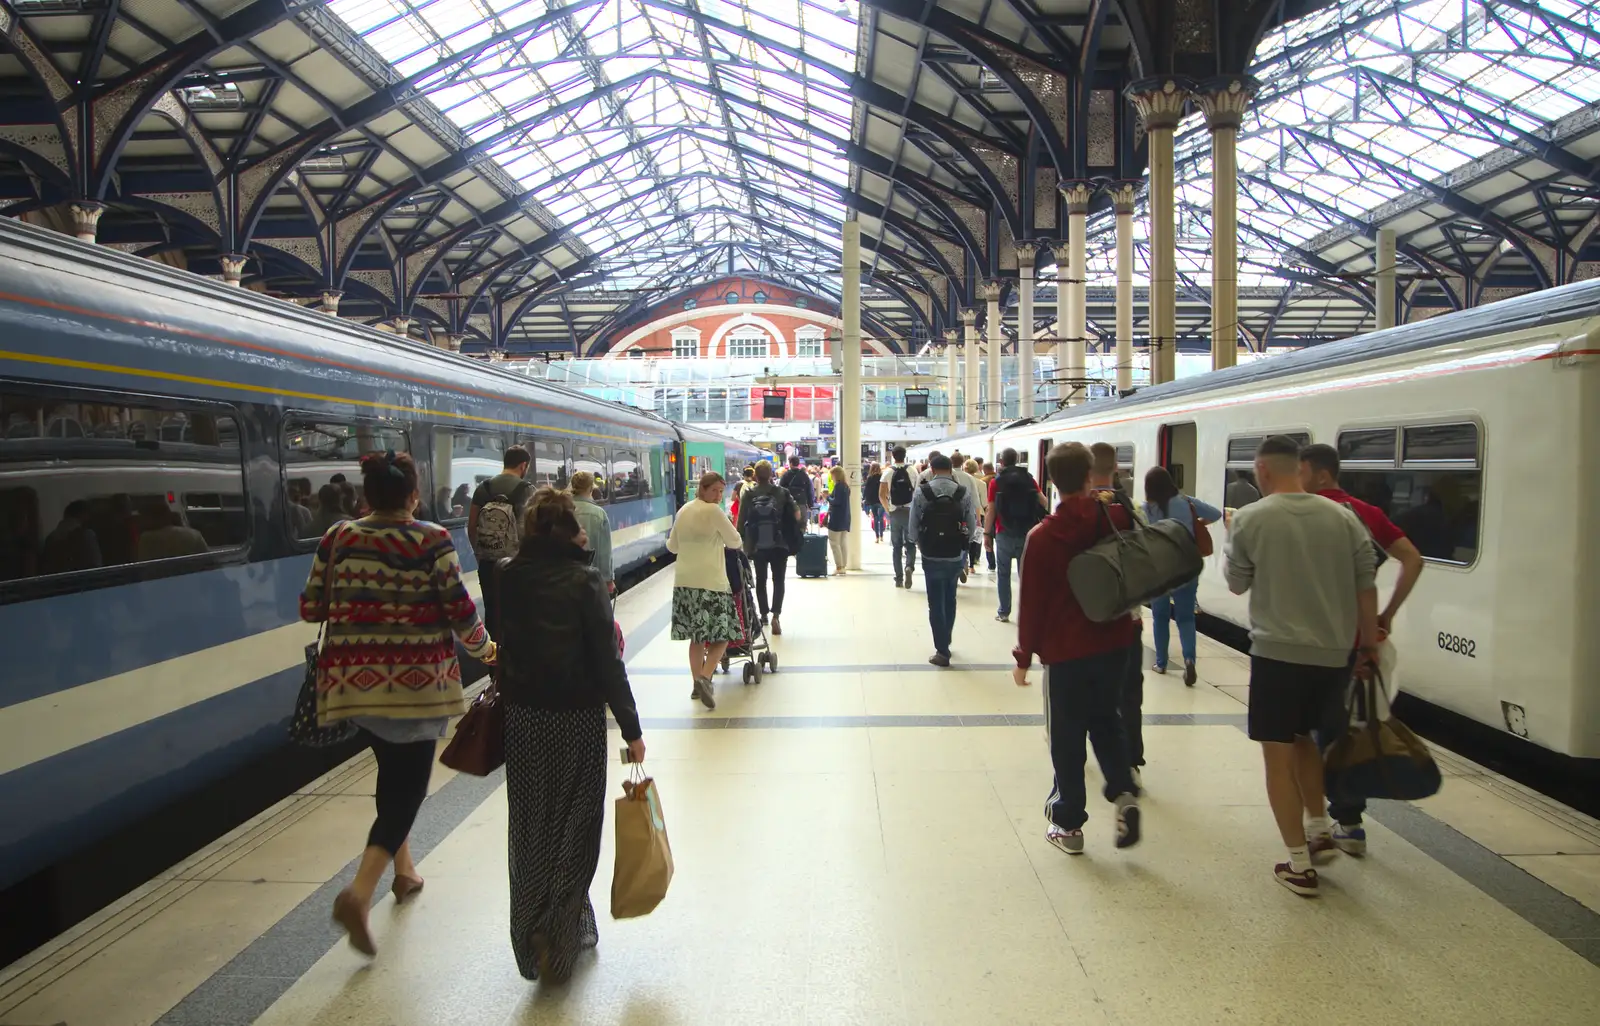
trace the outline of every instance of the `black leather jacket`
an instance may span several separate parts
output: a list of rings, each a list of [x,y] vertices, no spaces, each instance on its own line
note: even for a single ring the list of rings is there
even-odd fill
[[[608,704],[625,740],[641,738],[639,717],[621,656],[618,651],[607,588],[599,572],[588,565],[590,554],[575,545],[546,538],[525,538],[517,556],[500,562],[499,572],[489,586],[498,588],[495,639],[499,647],[499,690],[504,702],[542,709],[569,710]]]

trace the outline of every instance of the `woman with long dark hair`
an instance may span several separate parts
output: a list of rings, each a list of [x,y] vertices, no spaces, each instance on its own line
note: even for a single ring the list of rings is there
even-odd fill
[[[335,898],[332,917],[346,930],[351,945],[368,957],[377,953],[366,918],[378,883],[392,861],[394,868],[392,891],[400,903],[424,887],[409,850],[408,835],[426,794],[438,739],[444,735],[450,718],[466,711],[455,642],[480,661],[494,662],[496,651],[461,580],[461,568],[448,529],[413,517],[420,500],[417,471],[410,455],[391,452],[362,459],[363,491],[370,515],[329,526],[320,543],[299,605],[302,620],[327,624],[318,664],[318,723],[324,726],[339,720],[353,721],[378,764],[375,818],[354,881]]]
[[[1192,688],[1196,681],[1196,596],[1198,583],[1197,579],[1151,602],[1155,656],[1154,672],[1166,674],[1170,636],[1169,619],[1177,619],[1181,651],[1185,666],[1184,683]],[[1169,519],[1181,522],[1191,535],[1195,534],[1196,519],[1202,524],[1220,523],[1223,514],[1216,507],[1181,493],[1166,467],[1155,466],[1146,473],[1144,514],[1150,524]]]
[[[607,746],[606,707],[610,708],[634,762],[642,762],[645,752],[636,706],[616,641],[607,580],[592,565],[571,495],[544,486],[531,495],[523,520],[523,538],[517,556],[500,562],[498,620],[505,643],[500,650],[499,694],[504,704],[512,947],[522,976],[558,983],[570,978],[577,956],[598,943],[597,919],[588,893],[598,866],[604,819]]]

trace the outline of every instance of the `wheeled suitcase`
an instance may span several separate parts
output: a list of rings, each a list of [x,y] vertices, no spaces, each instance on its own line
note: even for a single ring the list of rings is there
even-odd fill
[[[796,574],[801,578],[824,577],[828,576],[828,540],[825,534],[807,532],[801,536],[800,549],[796,558]]]

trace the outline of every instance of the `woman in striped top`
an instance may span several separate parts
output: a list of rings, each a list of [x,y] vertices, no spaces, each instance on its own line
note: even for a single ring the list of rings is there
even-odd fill
[[[327,624],[318,662],[318,716],[320,724],[349,719],[372,749],[378,765],[376,814],[355,880],[334,899],[333,917],[347,931],[351,945],[368,956],[376,954],[366,917],[379,880],[391,861],[395,868],[392,891],[398,903],[423,888],[406,840],[427,790],[437,740],[444,735],[450,718],[466,711],[455,648],[457,638],[473,658],[493,663],[496,651],[463,584],[456,551],[446,528],[413,518],[419,499],[417,470],[410,455],[390,453],[365,457],[361,463],[368,517],[331,526],[321,540],[299,605],[302,620]]]

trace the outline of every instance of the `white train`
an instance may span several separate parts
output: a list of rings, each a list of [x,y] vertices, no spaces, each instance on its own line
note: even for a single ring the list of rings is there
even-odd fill
[[[1339,447],[1346,490],[1384,508],[1428,558],[1427,570],[1394,624],[1402,690],[1415,699],[1533,743],[1542,753],[1508,742],[1539,762],[1545,752],[1587,775],[1600,770],[1600,520],[1600,286],[1600,281],[1567,286],[1141,390],[1126,399],[1088,403],[1039,419],[915,447],[916,459],[935,449],[989,457],[1013,447],[1042,480],[1043,453],[1063,440],[1116,444],[1129,491],[1142,500],[1142,473],[1156,463],[1169,467],[1184,491],[1220,506],[1238,504],[1251,490],[1228,485],[1251,478],[1252,451],[1264,435],[1283,433]],[[1205,613],[1246,626],[1246,600],[1227,592],[1218,552],[1204,572],[1198,597]],[[1380,570],[1381,595],[1393,586],[1393,561]]]

